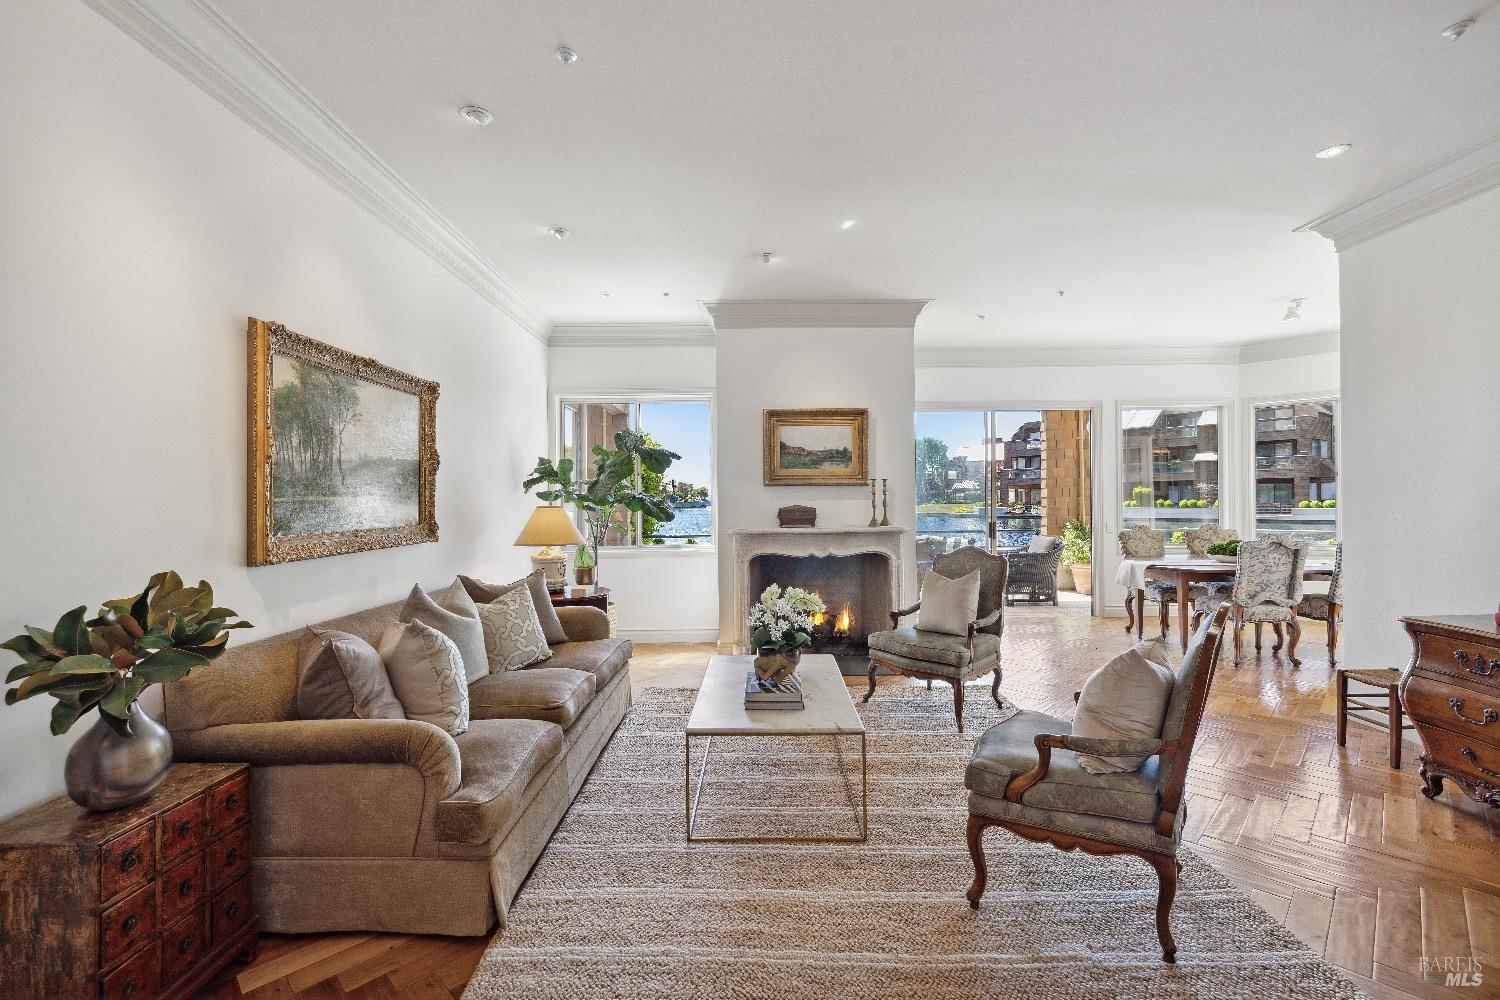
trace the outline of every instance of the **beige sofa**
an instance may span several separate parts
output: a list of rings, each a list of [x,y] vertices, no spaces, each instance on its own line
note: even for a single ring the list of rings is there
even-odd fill
[[[361,930],[477,936],[505,923],[508,906],[630,705],[629,640],[609,638],[606,615],[590,607],[558,610],[570,642],[555,645],[552,658],[531,668],[489,675],[470,685],[472,728],[456,739],[430,723],[413,720],[298,720],[295,705],[298,631],[232,647],[211,666],[165,688],[165,722],[171,731],[177,761],[245,761],[252,764],[255,904],[265,931],[287,933]],[[402,605],[391,604],[331,620],[322,624],[375,642]]]

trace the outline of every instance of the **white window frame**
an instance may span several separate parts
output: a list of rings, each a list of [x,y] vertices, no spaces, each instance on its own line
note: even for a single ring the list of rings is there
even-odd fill
[[[1243,402],[1241,419],[1249,439],[1244,462],[1247,479],[1245,490],[1247,504],[1244,529],[1241,533],[1244,538],[1258,537],[1256,509],[1255,430],[1255,410],[1262,407],[1316,403],[1333,403],[1333,457],[1336,497],[1339,501],[1333,509],[1335,513],[1335,537],[1342,539],[1342,498],[1337,495],[1341,493],[1342,473],[1342,448],[1339,444],[1342,436],[1342,401],[1338,391],[1326,390],[1287,394],[1277,394],[1246,398]],[[1333,546],[1314,544],[1309,547],[1309,553],[1318,558],[1333,558]]]
[[[637,404],[634,429],[639,429],[639,404],[656,403],[707,403],[709,412],[710,468],[710,497],[714,504],[710,540],[693,545],[648,545],[639,543],[600,546],[600,558],[678,558],[716,554],[719,532],[718,490],[717,486],[718,464],[716,425],[717,417],[715,393],[707,388],[678,391],[650,390],[623,390],[604,392],[578,391],[560,391],[551,393],[551,452],[554,462],[561,458],[565,423],[564,410],[565,406],[604,403]],[[640,515],[636,514],[636,536],[640,536]]]

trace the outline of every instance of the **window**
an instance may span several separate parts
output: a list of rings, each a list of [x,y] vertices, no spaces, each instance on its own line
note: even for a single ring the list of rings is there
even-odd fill
[[[1122,410],[1122,453],[1121,460],[1124,527],[1141,523],[1172,534],[1219,521],[1219,407],[1183,408],[1134,408]]]
[[[1329,542],[1337,536],[1337,493],[1335,400],[1267,404],[1254,408],[1256,497],[1255,534],[1278,533],[1315,543]]]
[[[680,454],[664,474],[638,472],[639,489],[666,500],[675,512],[674,520],[663,522],[622,510],[617,511],[606,546],[709,545],[713,540],[712,463],[710,405],[707,399],[638,400],[634,401],[564,401],[561,406],[560,456],[574,459],[579,478],[592,478],[593,447],[613,448],[615,433],[626,428],[640,431],[653,444]]]

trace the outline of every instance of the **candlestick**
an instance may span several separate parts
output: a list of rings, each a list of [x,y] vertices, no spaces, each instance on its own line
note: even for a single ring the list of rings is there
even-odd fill
[[[880,522],[880,526],[889,526],[890,524],[888,517],[888,479],[882,478],[881,483],[882,517]]]
[[[868,526],[872,528],[879,526],[876,514],[876,479],[870,478],[871,498],[871,517]]]

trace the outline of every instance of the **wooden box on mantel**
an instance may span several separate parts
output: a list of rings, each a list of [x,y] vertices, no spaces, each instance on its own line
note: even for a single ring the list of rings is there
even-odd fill
[[[90,813],[66,798],[55,799],[0,823],[0,998],[183,998],[195,994],[238,954],[253,950],[258,934],[252,899],[249,779],[247,764],[173,764],[158,791],[146,802],[112,812]]]
[[[794,527],[816,527],[816,508],[803,505],[789,505],[778,509],[777,517],[779,526],[783,528]]]

